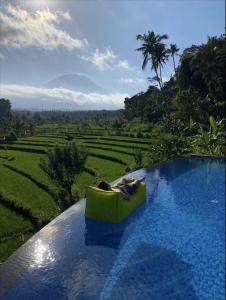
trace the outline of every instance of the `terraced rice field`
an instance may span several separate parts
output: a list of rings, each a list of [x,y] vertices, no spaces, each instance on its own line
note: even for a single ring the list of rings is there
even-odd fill
[[[0,252],[0,260],[4,260],[9,255],[38,229],[60,213],[55,197],[58,189],[49,179],[45,173],[40,169],[39,164],[41,158],[45,158],[47,151],[56,144],[62,145],[67,143],[66,134],[70,132],[70,128],[57,128],[47,135],[43,134],[20,138],[16,142],[6,145],[0,143]],[[77,133],[71,128],[73,139],[78,145],[85,146],[89,153],[86,163],[87,170],[75,177],[73,188],[74,192],[79,189],[81,197],[85,194],[86,187],[95,183],[101,179],[112,181],[126,173],[134,164],[134,150],[139,149],[146,151],[150,140],[117,136],[107,136],[104,130],[85,131]]]
[[[44,222],[50,220],[57,215],[59,210],[56,204],[48,193],[40,188],[32,182],[27,178],[7,168],[3,165],[0,165],[0,188],[1,194],[4,199],[8,199],[12,202],[15,207],[23,207],[33,218]]]

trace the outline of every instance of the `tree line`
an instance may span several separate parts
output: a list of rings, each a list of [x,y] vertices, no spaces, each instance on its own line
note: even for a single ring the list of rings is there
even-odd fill
[[[225,78],[225,64],[226,60],[225,51],[225,34],[218,37],[209,37],[207,43],[200,45],[193,45],[185,50],[179,55],[179,49],[176,44],[171,44],[168,48],[165,42],[168,38],[167,34],[161,35],[149,31],[147,34],[137,35],[137,40],[143,44],[137,50],[141,52],[143,57],[142,69],[150,67],[151,73],[155,75],[147,79],[152,82],[146,92],[141,92],[130,98],[125,98],[125,104],[124,117],[130,121],[137,117],[143,122],[151,122],[155,124],[160,121],[172,122],[172,118],[175,123],[180,122],[184,127],[188,126],[192,123],[197,122],[204,125],[208,124],[210,115],[218,119],[224,118],[225,108],[225,86],[224,82]],[[174,69],[174,73],[168,81],[163,82],[162,73],[163,68],[172,56]],[[175,65],[175,55],[180,56],[178,67]]]

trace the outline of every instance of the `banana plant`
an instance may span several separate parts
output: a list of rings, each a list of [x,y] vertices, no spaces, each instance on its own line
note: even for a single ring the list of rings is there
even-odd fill
[[[208,131],[205,131],[201,125],[198,131],[199,135],[195,141],[195,144],[202,147],[203,148],[204,146],[208,153],[210,153],[214,155],[220,155],[225,154],[225,137],[224,124],[225,120],[223,119],[219,121],[216,121],[213,116],[210,116],[209,119],[210,126]]]

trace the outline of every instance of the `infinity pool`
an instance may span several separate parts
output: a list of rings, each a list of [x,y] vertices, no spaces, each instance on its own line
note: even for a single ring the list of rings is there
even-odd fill
[[[81,201],[62,214],[39,232],[4,263],[0,268],[0,298],[30,300],[43,299],[77,299],[81,300],[106,299],[190,300],[224,300],[225,272],[224,248],[225,240],[225,209],[224,205],[225,189],[225,162],[221,159],[196,158],[178,159],[151,169],[134,172],[133,176],[140,178],[145,175],[148,195],[145,203],[137,209],[135,213],[121,223],[112,225],[86,219],[84,216],[85,200]]]

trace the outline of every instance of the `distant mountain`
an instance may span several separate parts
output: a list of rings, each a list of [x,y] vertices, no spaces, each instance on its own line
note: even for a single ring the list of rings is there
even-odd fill
[[[99,86],[90,79],[84,75],[80,74],[67,74],[60,76],[44,84],[44,87],[49,88],[64,88],[76,91],[87,93],[94,93],[107,94],[108,92],[103,88]]]

